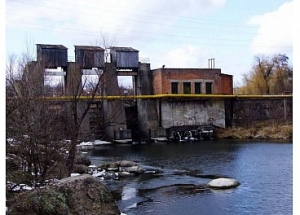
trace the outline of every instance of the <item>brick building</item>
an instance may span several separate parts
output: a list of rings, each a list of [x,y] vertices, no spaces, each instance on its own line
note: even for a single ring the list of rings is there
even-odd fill
[[[154,94],[233,94],[233,76],[231,75],[221,73],[221,69],[209,68],[161,68],[152,70],[153,78],[153,86]]]

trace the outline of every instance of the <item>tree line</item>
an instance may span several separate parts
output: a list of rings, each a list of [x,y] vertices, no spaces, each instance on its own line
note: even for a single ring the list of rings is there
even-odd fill
[[[269,95],[273,94],[291,94],[293,87],[293,69],[288,62],[289,58],[284,54],[277,54],[273,56],[265,56],[263,55],[254,57],[254,64],[249,73],[243,74],[243,85],[235,90],[235,94]]]

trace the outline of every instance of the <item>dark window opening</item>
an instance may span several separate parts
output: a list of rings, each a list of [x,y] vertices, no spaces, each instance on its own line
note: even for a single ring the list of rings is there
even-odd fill
[[[173,82],[172,84],[171,82],[171,93],[174,94],[178,94],[178,83],[177,82]]]
[[[196,82],[195,85],[195,94],[201,94],[201,83],[200,82]]]
[[[206,84],[206,94],[212,94],[212,83],[208,82]]]
[[[183,93],[186,94],[191,94],[191,83],[190,82],[186,82],[184,83],[183,84]]]

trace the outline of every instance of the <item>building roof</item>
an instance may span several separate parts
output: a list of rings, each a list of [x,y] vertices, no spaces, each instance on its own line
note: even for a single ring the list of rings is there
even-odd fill
[[[110,47],[111,50],[117,51],[132,52],[138,52],[138,50],[134,49],[131,47]]]
[[[36,44],[36,45],[41,47],[43,49],[66,49],[68,48],[62,45],[45,44]]]
[[[78,45],[74,45],[75,49],[87,50],[94,51],[103,51],[105,50],[101,47],[97,46],[88,46]]]
[[[218,71],[222,69],[220,68],[184,68],[180,67],[176,68],[172,67],[173,68],[169,67],[166,68],[164,64],[161,68],[151,69],[153,71],[167,71],[168,69],[168,72],[172,71],[176,72],[174,71]]]

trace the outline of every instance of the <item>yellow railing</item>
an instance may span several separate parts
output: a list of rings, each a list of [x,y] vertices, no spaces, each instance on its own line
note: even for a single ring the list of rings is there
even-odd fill
[[[219,98],[251,98],[255,99],[270,98],[291,98],[294,96],[292,95],[231,95],[211,94],[159,94],[155,95],[139,95],[117,96],[94,96],[92,99],[92,96],[77,96],[76,99],[81,100],[91,100],[91,99],[96,101],[99,100],[125,100],[144,99],[151,99],[172,98],[212,98],[210,99]],[[73,96],[61,96],[59,97],[43,97],[42,99],[48,100],[51,101],[70,101],[76,98]]]

